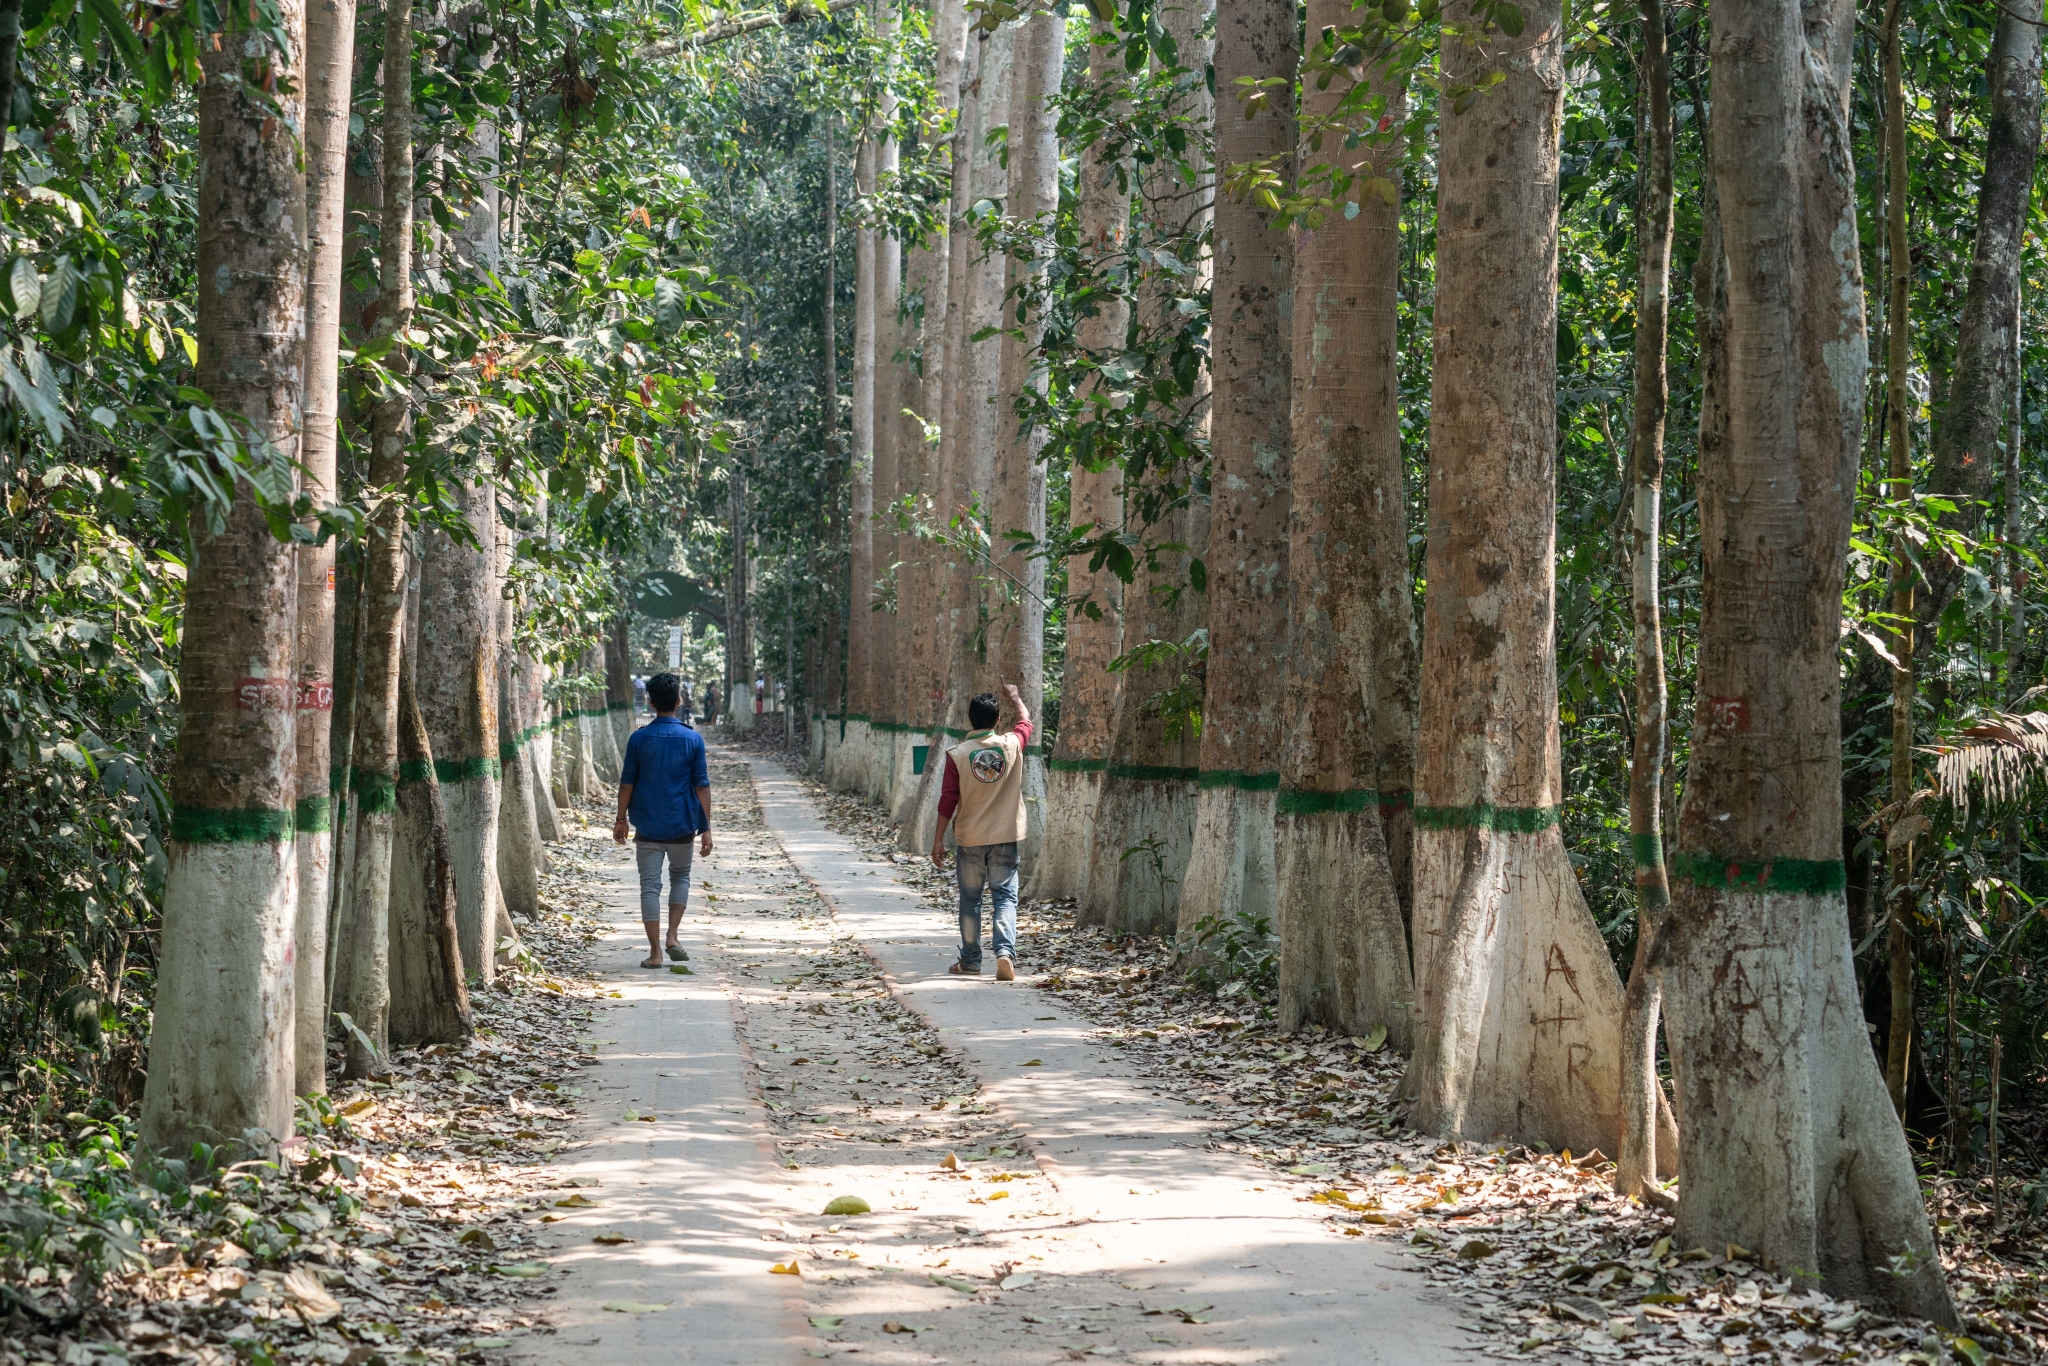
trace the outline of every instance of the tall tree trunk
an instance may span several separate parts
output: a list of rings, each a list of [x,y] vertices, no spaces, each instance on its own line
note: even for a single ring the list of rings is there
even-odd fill
[[[983,666],[982,587],[985,571],[977,551],[956,545],[961,538],[971,542],[985,529],[998,419],[999,340],[983,334],[997,328],[1002,317],[1006,262],[1000,253],[983,250],[972,230],[963,223],[951,239],[957,244],[949,267],[959,282],[958,363],[941,458],[946,468],[945,495],[936,514],[957,543],[947,556],[945,597],[947,674],[945,734],[953,739],[966,736],[968,700],[988,686]],[[966,204],[1004,200],[1009,177],[999,148],[989,146],[987,136],[1007,123],[1015,66],[1017,26],[1007,24],[979,40],[972,134],[962,152],[967,179]]]
[[[991,504],[992,555],[996,569],[990,636],[994,681],[1016,685],[1032,716],[1043,725],[1045,559],[1038,553],[1046,534],[1046,471],[1038,457],[1046,435],[1035,423],[1027,429],[1013,407],[1027,391],[1043,394],[1048,380],[1041,345],[1045,324],[1044,310],[1035,304],[1027,309],[1021,328],[1005,331],[1001,339]],[[1037,223],[1050,232],[1059,197],[1058,111],[1052,103],[1059,93],[1065,45],[1065,17],[1049,9],[1025,17],[1014,41],[1014,91],[1009,115],[1007,215],[1016,222]],[[1045,772],[1043,744],[1035,740],[1023,750],[1023,797],[1027,814],[1027,835],[1019,850],[1020,879],[1031,883],[1044,826]],[[1043,284],[1047,257],[1012,257],[1006,266],[1006,308],[1015,308]]]
[[[1890,1106],[1857,1009],[1840,837],[1839,617],[1860,444],[1867,358],[1848,106],[1854,14],[1847,0],[1803,7],[1788,0],[1724,0],[1712,13],[1714,169],[1727,258],[1727,439],[1702,462],[1698,483],[1703,571],[1697,707],[1665,945],[1664,992],[1683,1130],[1677,1237],[1682,1244],[1739,1242],[1765,1265],[1812,1274],[1830,1295],[1880,1301],[1906,1313],[1955,1322],[1905,1140]]]
[[[1903,0],[1888,0],[1884,28],[1886,125],[1884,142],[1887,183],[1886,232],[1890,263],[1887,304],[1886,404],[1887,490],[1892,499],[1904,502],[1912,493],[1911,422],[1912,402],[1909,395],[1911,259],[1907,239],[1907,207],[1910,188],[1905,138],[1904,87],[1900,41]],[[1898,1114],[1905,1111],[1911,1044],[1914,1032],[1911,843],[1888,853],[1888,947],[1891,1006],[1886,1068],[1888,1089]],[[1912,544],[1903,532],[1895,538],[1891,609],[1900,623],[1893,636],[1894,666],[1891,671],[1891,801],[1902,804],[1913,791],[1914,609],[1916,571],[1911,560]]]
[[[823,304],[821,323],[821,445],[826,461],[826,506],[829,550],[825,561],[830,572],[843,554],[846,529],[843,491],[846,475],[840,442],[836,306],[837,296],[837,154],[834,143],[832,118],[828,112],[823,124],[824,236]],[[825,726],[819,772],[828,775],[838,756],[846,708],[843,656],[847,621],[837,591],[827,588],[824,593],[822,696]]]
[[[522,734],[529,737],[526,748],[526,762],[533,793],[533,806],[537,835],[543,845],[562,842],[563,837],[552,789],[554,730],[545,694],[547,667],[523,650],[515,656],[519,693],[519,718]],[[547,857],[544,847],[535,852],[540,871],[546,871]]]
[[[462,513],[479,548],[465,546],[443,531],[428,531],[421,577],[420,677],[433,679],[436,686],[423,692],[420,705],[447,816],[463,967],[487,985],[494,979],[500,897],[496,851],[501,778],[495,657],[497,588],[492,554],[496,522],[494,493],[480,478],[474,478],[456,493]],[[610,735],[604,711],[600,709],[592,727]]]
[[[240,484],[218,530],[195,516],[179,670],[182,726],[171,776],[173,807],[143,1128],[149,1146],[182,1154],[195,1141],[238,1145],[251,1130],[267,1134],[263,1147],[291,1135],[295,1070],[292,946],[297,910],[294,814],[297,801],[294,671],[295,551],[273,536],[252,495]],[[202,39],[197,192],[198,382],[254,448],[297,459],[304,362],[305,194],[299,163],[303,53],[277,49],[252,28]],[[296,43],[304,25],[301,0],[282,0],[278,28]],[[248,94],[244,74],[274,94]]]
[[[497,859],[498,881],[508,913],[530,921],[539,917],[539,874],[544,863],[535,798],[536,789],[530,770],[532,750],[522,703],[526,694],[525,657],[514,649],[516,603],[500,594],[494,597],[495,669],[500,729],[498,752],[501,770]],[[513,555],[512,529],[499,523],[496,527],[494,578],[503,583]]]
[[[864,792],[873,749],[868,719],[873,705],[874,584],[876,576],[874,521],[874,463],[879,234],[864,224],[855,231],[855,292],[851,408],[851,441],[848,636],[846,697],[840,769],[831,775],[833,786]],[[865,199],[874,195],[877,149],[870,130],[865,130],[856,159],[856,195]]]
[[[332,1001],[357,1027],[346,1035],[346,1076],[363,1077],[379,1069],[388,1033],[389,989],[388,908],[391,896],[400,754],[400,677],[410,631],[404,492],[412,428],[409,354],[401,344],[385,359],[394,381],[373,405],[369,483],[378,502],[364,547],[362,656],[358,674],[349,785],[354,815],[347,902],[336,915]],[[413,205],[412,94],[410,60],[383,61],[382,189],[377,330],[381,336],[402,336],[412,315]],[[411,54],[413,13],[406,0],[393,0],[384,10],[383,52]]]
[[[335,0],[306,8],[305,186],[308,242],[305,305],[304,393],[301,444],[302,490],[318,508],[335,500],[338,427],[339,352],[344,244],[344,186],[352,86],[355,0]],[[297,728],[298,799],[295,816],[298,901],[294,948],[296,1020],[296,1091],[303,1095],[325,1090],[326,934],[332,885],[333,847],[332,794],[341,789],[330,759],[335,649],[335,542],[324,538],[298,551],[296,666],[299,710],[310,713]]]
[[[1413,778],[1382,791],[1381,737],[1386,734],[1413,771],[1416,665],[1397,369],[1400,209],[1380,194],[1376,182],[1399,183],[1403,150],[1398,137],[1347,152],[1339,130],[1317,131],[1347,92],[1341,76],[1322,91],[1304,65],[1301,164],[1359,168],[1357,181],[1320,226],[1299,235],[1294,262],[1292,509],[1287,563],[1292,582],[1288,613],[1284,734],[1275,830],[1282,1028],[1318,1023],[1355,1036],[1383,1024],[1395,1049],[1411,1046],[1414,991],[1399,886],[1388,848],[1385,815],[1403,809]],[[1401,126],[1406,105],[1403,79],[1381,68],[1367,74],[1393,128]],[[1310,0],[1307,33],[1348,24],[1349,0]],[[1312,54],[1328,64],[1331,47],[1312,36]]]
[[[1240,915],[1272,921],[1277,913],[1274,832],[1285,686],[1285,657],[1271,647],[1286,631],[1288,524],[1293,437],[1290,416],[1294,255],[1285,230],[1272,228],[1265,208],[1247,196],[1225,194],[1216,204],[1211,360],[1214,389],[1208,549],[1209,636],[1194,843],[1177,916],[1183,935],[1204,921],[1228,921]],[[1217,165],[1227,167],[1291,154],[1296,145],[1296,121],[1288,91],[1300,61],[1294,0],[1260,0],[1219,8],[1215,56]],[[1239,81],[1282,81],[1257,117],[1247,116]]]
[[[1670,66],[1662,0],[1639,0],[1643,29],[1639,67],[1643,104],[1637,220],[1638,269],[1630,465],[1631,528],[1629,545],[1634,635],[1636,714],[1630,773],[1630,825],[1638,910],[1638,942],[1626,988],[1621,1079],[1622,1129],[1615,1187],[1624,1195],[1659,1197],[1650,1189],[1658,1169],[1657,1120],[1663,1092],[1655,1063],[1661,996],[1656,945],[1670,900],[1662,841],[1662,780],[1666,754],[1667,696],[1660,607],[1661,506],[1668,385],[1669,282],[1674,205]]]
[[[606,704],[613,736],[622,760],[626,743],[635,727],[634,707],[635,697],[632,681],[630,636],[631,616],[623,613],[610,623],[604,641],[604,656],[606,680]]]
[[[1067,564],[1066,642],[1056,747],[1047,763],[1045,829],[1032,894],[1040,897],[1085,899],[1090,862],[1091,831],[1113,740],[1120,676],[1107,668],[1123,651],[1123,583],[1108,566],[1090,571],[1090,557],[1076,557]],[[1085,354],[1106,361],[1123,351],[1129,329],[1129,310],[1118,284],[1128,270],[1132,164],[1128,158],[1106,159],[1102,142],[1083,149],[1078,176],[1078,237],[1097,294],[1094,302],[1076,324],[1076,340]],[[1112,461],[1095,470],[1076,463],[1069,471],[1069,521],[1072,531],[1096,537],[1122,530],[1122,470]],[[1127,89],[1115,23],[1098,18],[1091,23],[1088,81],[1097,91],[1115,93]],[[1084,396],[1091,405],[1109,405],[1099,383],[1089,383]]]
[[[388,946],[388,1039],[401,1047],[467,1042],[474,1031],[458,929],[459,905],[458,855],[425,720],[417,698],[415,662],[407,660],[401,683],[402,776],[396,794],[396,838],[391,862],[390,895],[384,938]]]
[[[1162,715],[1156,699],[1180,685],[1179,664],[1158,662],[1123,671],[1113,739],[1096,808],[1081,918],[1117,933],[1170,934],[1193,840],[1199,735]],[[1125,653],[1154,641],[1185,646],[1207,625],[1207,598],[1191,586],[1189,562],[1198,554],[1164,547],[1203,547],[1208,541],[1209,503],[1194,485],[1193,470],[1150,470],[1139,489],[1126,489],[1125,528],[1140,535],[1146,546],[1124,604]],[[1207,231],[1214,207],[1210,147],[1190,152],[1197,179],[1190,185],[1169,165],[1154,163],[1141,183],[1140,244],[1149,250],[1185,251]],[[1216,10],[1212,0],[1169,0],[1159,11],[1160,26],[1172,39],[1183,78],[1176,110],[1183,126],[1201,132],[1213,127],[1214,99],[1206,78],[1215,44],[1206,34]],[[1139,283],[1137,325],[1154,337],[1181,326],[1156,265]],[[1196,428],[1207,426],[1208,396],[1205,371],[1189,406]],[[1209,259],[1197,252],[1182,262],[1199,277],[1209,271]]]
[[[949,515],[949,462],[954,444],[952,415],[962,366],[965,266],[963,246],[972,243],[972,233],[961,221],[967,208],[973,114],[968,102],[966,11],[961,0],[934,0],[935,81],[949,182],[949,210],[946,228],[932,249],[918,253],[918,284],[924,299],[921,341],[921,418],[940,427],[941,441],[931,445],[918,433],[922,474],[918,510],[919,519],[944,523]],[[912,724],[926,748],[926,762],[900,812],[899,849],[915,854],[929,849],[944,766],[952,620],[950,551],[926,540],[910,554],[919,575],[910,654],[915,666]]]
[[[1566,855],[1558,825],[1562,795],[1555,666],[1556,311],[1559,127],[1564,90],[1560,5],[1550,0],[1525,9],[1525,33],[1513,39],[1496,31],[1444,52],[1446,80],[1470,83],[1497,69],[1503,82],[1442,121],[1427,565],[1416,807],[1414,926],[1419,1023],[1408,1085],[1417,1128],[1446,1136],[1540,1141],[1581,1152],[1617,1142],[1622,989]],[[1463,3],[1446,13],[1483,30],[1485,22]]]

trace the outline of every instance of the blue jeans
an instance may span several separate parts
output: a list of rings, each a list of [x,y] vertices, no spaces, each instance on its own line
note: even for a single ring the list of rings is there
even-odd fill
[[[956,853],[961,948],[959,961],[963,968],[978,969],[981,962],[981,902],[984,886],[989,890],[992,903],[992,936],[995,957],[1015,959],[1018,876],[1018,852],[1016,842],[982,846],[958,846]]]
[[[668,901],[672,906],[687,906],[694,849],[692,839],[669,843],[638,841],[634,845],[639,878],[641,907],[643,923],[658,923],[662,918],[662,876],[664,857],[667,861],[670,878]]]

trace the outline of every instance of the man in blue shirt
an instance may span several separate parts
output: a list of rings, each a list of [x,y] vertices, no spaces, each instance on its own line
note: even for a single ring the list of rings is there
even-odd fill
[[[640,882],[642,918],[650,949],[641,967],[662,967],[661,894],[663,863],[667,861],[670,881],[666,946],[668,957],[683,962],[689,957],[677,940],[689,893],[693,837],[702,836],[696,852],[707,858],[714,848],[709,819],[710,797],[703,739],[676,717],[682,685],[676,674],[663,671],[647,681],[647,696],[656,718],[629,736],[618,791],[618,812],[613,832],[616,843],[625,844],[631,820]]]

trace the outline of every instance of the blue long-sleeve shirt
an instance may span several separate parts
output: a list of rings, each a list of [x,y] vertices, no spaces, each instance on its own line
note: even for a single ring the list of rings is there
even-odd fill
[[[709,787],[703,737],[671,716],[659,716],[629,736],[619,782],[633,786],[627,813],[638,841],[663,843],[684,841],[709,828],[708,816],[696,797],[696,789]]]

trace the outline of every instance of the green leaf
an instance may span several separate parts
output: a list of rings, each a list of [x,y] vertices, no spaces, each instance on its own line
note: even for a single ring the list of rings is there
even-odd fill
[[[829,1216],[852,1216],[872,1213],[871,1207],[867,1201],[858,1196],[844,1195],[835,1198],[827,1204],[822,1213]]]
[[[128,68],[139,75],[143,69],[143,51],[136,34],[113,0],[82,0],[86,8],[98,18],[110,42]]]

